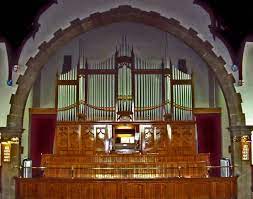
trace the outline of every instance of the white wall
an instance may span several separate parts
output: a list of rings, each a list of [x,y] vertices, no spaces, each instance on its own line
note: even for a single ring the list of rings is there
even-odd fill
[[[9,103],[11,94],[14,92],[15,92],[15,88],[11,87],[8,86],[6,82],[7,82],[8,76],[8,61],[6,48],[5,43],[0,43],[0,110],[1,108],[0,115],[0,126],[6,126],[7,114],[9,113],[10,105]]]
[[[2,127],[6,126],[7,115],[9,114],[10,106],[9,101],[10,103],[10,98],[13,93],[15,93],[17,86],[15,83],[19,75],[24,72],[25,68],[23,67],[22,66],[18,72],[13,74],[13,86],[9,86],[7,85],[8,73],[8,59],[7,54],[6,47],[4,43],[0,43],[0,111],[0,126]],[[22,146],[24,146],[24,154],[21,156],[27,157],[28,145],[28,141],[29,121],[29,113],[28,109],[33,106],[32,105],[32,95],[30,92],[26,105],[24,117],[23,128],[25,129],[22,135]]]
[[[26,44],[22,52],[19,62],[23,66],[29,58],[37,53],[37,48],[43,41],[47,41],[53,37],[53,33],[60,28],[64,28],[69,25],[69,22],[76,18],[82,19],[89,16],[91,14],[97,12],[102,12],[121,5],[128,5],[148,11],[155,11],[168,18],[172,17],[180,21],[183,26],[187,27],[191,27],[198,31],[200,37],[211,42],[215,46],[214,50],[217,54],[222,56],[226,60],[228,67],[226,68],[230,71],[231,60],[227,50],[223,44],[217,37],[215,42],[208,28],[210,24],[210,17],[202,8],[197,5],[193,4],[193,0],[182,0],[178,1],[172,0],[140,0],[136,1],[130,0],[92,0],[94,1],[86,0],[58,0],[58,4],[52,5],[47,11],[43,13],[39,20],[41,26],[33,41],[32,37]]]
[[[245,114],[246,120],[246,124],[249,125],[253,125],[253,42],[247,42],[245,46],[243,58],[243,69],[244,85],[242,86],[237,88],[237,91],[241,93],[242,99],[242,105],[243,111]]]

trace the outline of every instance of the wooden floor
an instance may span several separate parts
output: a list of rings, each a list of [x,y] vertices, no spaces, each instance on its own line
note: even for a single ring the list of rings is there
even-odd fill
[[[221,177],[217,178],[177,178],[136,180],[138,179],[118,180],[95,180],[81,179],[47,178],[16,178],[16,198],[19,199],[237,199],[236,177],[224,178]]]

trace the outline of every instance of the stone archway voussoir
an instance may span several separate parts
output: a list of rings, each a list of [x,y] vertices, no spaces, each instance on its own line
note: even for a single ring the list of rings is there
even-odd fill
[[[39,51],[34,58],[30,58],[27,63],[28,67],[24,75],[19,78],[16,94],[12,97],[10,113],[8,116],[7,126],[12,126],[16,122],[16,126],[22,128],[24,109],[29,93],[41,69],[47,62],[50,57],[62,46],[76,37],[88,31],[105,25],[117,22],[130,22],[143,23],[141,24],[152,26],[173,35],[194,50],[207,64],[214,73],[216,77],[219,81],[227,104],[230,122],[231,125],[244,125],[245,123],[242,119],[241,98],[236,92],[233,84],[233,80],[224,68],[225,62],[221,57],[217,57],[213,50],[213,46],[208,41],[204,41],[199,37],[197,32],[192,28],[187,29],[180,24],[180,22],[173,18],[169,19],[158,14],[160,13],[143,11],[137,8],[133,8],[130,6],[119,6],[118,8],[114,8],[104,12],[93,14],[86,18],[81,20],[78,18],[71,21],[69,26],[64,29],[60,29],[56,31],[50,41],[42,43],[39,47]]]

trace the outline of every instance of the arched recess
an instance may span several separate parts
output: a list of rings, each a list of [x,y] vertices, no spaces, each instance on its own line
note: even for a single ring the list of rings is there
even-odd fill
[[[212,70],[218,81],[223,92],[227,105],[230,127],[235,126],[245,126],[245,120],[243,112],[242,114],[241,102],[241,98],[240,94],[236,92],[234,85],[234,79],[232,75],[228,74],[224,66],[225,62],[221,57],[217,57],[215,53],[212,50],[212,46],[208,41],[204,41],[199,38],[196,31],[191,28],[189,29],[184,28],[178,21],[172,18],[168,19],[155,12],[148,12],[129,6],[121,6],[102,13],[95,13],[84,19],[76,19],[71,22],[69,27],[64,30],[60,29],[54,33],[54,37],[50,41],[42,43],[39,47],[39,51],[35,57],[29,59],[27,63],[28,67],[23,76],[19,77],[17,82],[18,86],[16,93],[11,98],[11,105],[10,112],[7,118],[7,128],[14,129],[22,129],[23,123],[23,118],[25,106],[29,93],[40,71],[54,53],[65,44],[74,38],[86,32],[96,28],[118,22],[131,22],[140,23],[154,27],[166,32],[167,32],[182,41],[191,48],[207,63],[208,67]]]

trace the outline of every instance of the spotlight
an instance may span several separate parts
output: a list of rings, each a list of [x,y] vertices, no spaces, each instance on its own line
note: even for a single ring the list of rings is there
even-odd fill
[[[7,80],[7,84],[8,86],[12,86],[13,84],[13,80],[9,79],[11,80]]]
[[[238,69],[237,65],[233,64],[231,66],[231,70],[234,72],[236,72]]]

